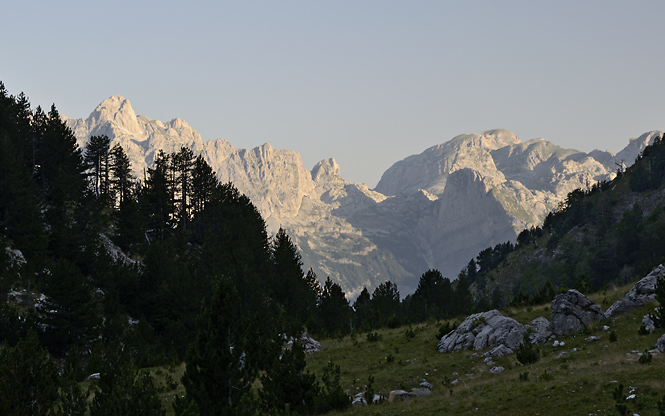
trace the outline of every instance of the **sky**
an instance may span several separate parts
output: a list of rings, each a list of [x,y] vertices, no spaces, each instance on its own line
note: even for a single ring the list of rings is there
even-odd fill
[[[505,127],[524,141],[541,137],[563,147],[586,151],[597,149],[619,152],[631,138],[652,130],[665,130],[665,1],[393,1],[389,0],[281,1],[41,1],[8,1],[0,15],[0,79],[11,94],[26,93],[33,107],[49,108],[54,102],[60,113],[72,118],[86,118],[100,102],[117,93],[130,100],[137,114],[164,121],[179,117],[194,127],[205,140],[222,138],[241,148],[253,148],[267,142],[279,149],[297,150],[309,170],[321,159],[335,157],[346,181],[367,183],[373,189],[385,170],[397,161],[462,134]]]

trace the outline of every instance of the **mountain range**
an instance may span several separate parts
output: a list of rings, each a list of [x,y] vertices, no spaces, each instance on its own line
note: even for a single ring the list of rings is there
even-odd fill
[[[615,155],[607,151],[595,150],[589,153],[563,148],[543,139],[535,139],[523,142],[511,132],[499,129],[473,134],[463,134],[397,162],[384,173],[375,189],[369,189],[367,185],[345,181],[334,158],[322,160],[309,170],[304,166],[299,153],[292,150],[278,150],[267,143],[253,149],[241,149],[222,139],[204,141],[200,134],[185,121],[177,118],[167,122],[137,116],[128,100],[116,95],[104,101],[85,119],[65,119],[83,149],[91,135],[108,135],[112,145],[119,143],[130,157],[135,174],[140,180],[160,149],[168,153],[178,151],[183,145],[204,156],[222,182],[231,182],[254,203],[265,219],[269,233],[283,227],[300,248],[305,268],[312,268],[322,281],[327,276],[341,285],[351,299],[367,286],[370,290],[386,280],[396,283],[403,295],[414,290],[422,273],[434,267],[453,280],[464,266],[484,248],[515,239],[520,230],[539,224],[574,189],[587,187],[598,181],[612,179],[618,170],[631,165],[639,154],[660,132],[649,132],[630,140],[627,146]]]

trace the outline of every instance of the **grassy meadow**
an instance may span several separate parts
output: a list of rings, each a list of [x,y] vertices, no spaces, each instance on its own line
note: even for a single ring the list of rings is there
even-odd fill
[[[488,415],[603,415],[618,414],[613,396],[619,385],[623,385],[623,397],[635,395],[624,402],[629,414],[658,415],[657,402],[665,399],[665,355],[654,355],[650,363],[640,363],[640,355],[647,349],[652,349],[661,332],[639,336],[638,331],[643,316],[657,305],[653,304],[633,312],[599,324],[579,334],[556,338],[566,344],[562,347],[554,347],[552,341],[538,347],[541,357],[539,361],[527,366],[520,364],[513,355],[493,359],[498,365],[506,368],[501,374],[491,374],[482,357],[473,358],[474,350],[442,354],[437,351],[438,333],[443,322],[431,322],[394,329],[383,329],[370,334],[360,333],[340,339],[323,339],[320,353],[308,355],[308,370],[319,375],[330,359],[341,368],[341,383],[351,396],[364,392],[370,375],[374,377],[373,390],[387,398],[391,390],[417,388],[423,379],[434,386],[430,395],[420,396],[407,401],[351,408],[341,413],[352,415],[401,415],[405,414]],[[164,403],[171,402],[174,394],[185,394],[179,380],[185,368],[181,366],[151,369],[157,385],[161,386]],[[536,307],[506,309],[501,312],[524,324],[539,316],[550,318],[549,304]],[[592,295],[591,299],[605,310],[615,301],[621,298],[633,285],[628,285]],[[600,337],[598,341],[588,342],[584,339],[593,335]],[[610,343],[610,331],[616,332],[617,340]]]

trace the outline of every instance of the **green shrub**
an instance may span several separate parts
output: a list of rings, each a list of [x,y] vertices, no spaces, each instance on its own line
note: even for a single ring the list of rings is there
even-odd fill
[[[659,416],[665,416],[665,396],[664,394],[660,401],[657,402],[657,409],[659,412]]]
[[[609,334],[609,341],[612,342],[616,342],[618,339],[618,337],[615,331],[613,329]]]
[[[373,399],[375,392],[373,387],[374,381],[374,377],[373,375],[369,375],[367,384],[365,388],[364,397],[368,405],[370,405],[373,403]]]
[[[528,381],[529,372],[525,372],[523,373],[519,373],[519,381],[525,382]]]
[[[407,340],[408,341],[409,341],[415,337],[415,333],[412,328],[408,328],[405,332],[405,336]]]
[[[544,370],[543,375],[542,373],[539,377],[540,380],[545,381],[549,381],[553,380],[554,377],[551,374],[547,373],[547,370]]]
[[[643,336],[648,335],[649,335],[649,331],[646,328],[645,324],[643,322],[638,329],[638,334]]]
[[[368,332],[366,336],[368,342],[377,342],[381,340],[382,338],[381,334],[380,334],[377,332]]]
[[[639,357],[638,362],[638,363],[643,365],[651,363],[653,358],[650,352],[646,350],[645,350],[643,354]]]
[[[437,340],[442,338],[449,333],[454,330],[459,326],[459,324],[456,320],[452,325],[450,322],[446,322],[440,326],[437,336]]]
[[[524,365],[531,364],[537,362],[540,358],[540,352],[534,345],[529,342],[529,337],[530,331],[527,331],[524,336],[522,344],[518,348],[516,352],[516,357],[519,362]]]
[[[628,415],[629,413],[626,400],[626,396],[623,393],[624,386],[620,383],[615,389],[613,393],[613,398],[615,401],[615,408],[618,414],[622,416]]]

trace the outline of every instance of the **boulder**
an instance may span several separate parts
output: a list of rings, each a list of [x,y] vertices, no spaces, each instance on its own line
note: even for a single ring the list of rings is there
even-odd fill
[[[457,329],[442,337],[436,348],[441,352],[450,352],[470,348],[477,350],[481,350],[492,346],[503,345],[513,350],[521,344],[526,331],[523,325],[511,318],[503,316],[500,312],[496,310],[470,315]]]
[[[653,301],[655,297],[655,288],[658,278],[665,277],[665,267],[661,264],[645,277],[636,283],[634,287],[624,296],[624,298],[614,303],[605,313],[606,317],[612,317],[641,307],[645,305],[645,303]]]
[[[504,370],[505,372],[505,368],[501,366],[497,366],[490,369],[489,372],[493,374],[498,374],[503,372]]]
[[[599,305],[594,304],[585,295],[573,289],[557,296],[552,303],[551,308],[552,313],[551,322],[551,331],[557,335],[568,335],[577,332],[595,322],[599,322],[605,319],[605,315]]]
[[[352,402],[352,406],[357,407],[363,406],[367,406],[367,403],[364,397],[363,398],[363,393],[360,393],[356,395]]]
[[[642,320],[642,324],[647,332],[650,334],[655,330],[655,324],[651,316],[649,315],[645,315]]]
[[[515,352],[510,348],[506,347],[506,346],[502,344],[489,351],[482,355],[482,357],[502,357],[504,356],[513,354]]]
[[[431,390],[427,388],[412,388],[411,391],[412,396],[420,396],[429,395],[431,394]]]
[[[425,380],[426,379],[422,379],[420,386],[431,390],[432,388],[433,390],[433,385]]]
[[[409,400],[412,396],[412,394],[403,390],[394,390],[389,393],[389,396],[388,401],[392,403],[393,402],[401,402]]]
[[[529,324],[525,325],[526,328],[532,330],[532,332],[529,336],[529,342],[532,344],[542,344],[547,342],[551,338],[552,334],[550,330],[550,323],[545,317],[540,317],[535,319]]]
[[[300,342],[302,345],[306,353],[311,354],[316,353],[320,351],[321,346],[320,342],[319,342],[303,333],[300,338]],[[290,338],[284,346],[286,348],[290,348],[293,344],[293,338]]]
[[[656,350],[661,353],[665,353],[665,333],[664,335],[660,337],[657,341],[656,346]]]

